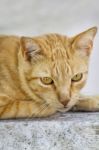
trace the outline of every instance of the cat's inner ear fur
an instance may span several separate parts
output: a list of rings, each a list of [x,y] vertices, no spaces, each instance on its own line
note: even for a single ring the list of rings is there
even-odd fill
[[[92,27],[94,28],[91,28],[84,32],[79,34],[73,38],[72,47],[73,49],[78,51],[78,53],[79,51],[81,55],[85,56],[89,56],[91,52],[91,50],[93,46],[93,41],[95,36],[97,32],[97,27]]]
[[[37,56],[38,55],[40,54],[40,49],[39,45],[35,42],[34,41],[32,38],[22,37],[21,40],[21,46],[23,57],[27,60],[31,60],[33,57],[35,59]]]

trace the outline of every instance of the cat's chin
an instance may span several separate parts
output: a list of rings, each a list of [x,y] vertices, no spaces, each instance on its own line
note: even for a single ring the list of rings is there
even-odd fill
[[[71,109],[69,108],[61,108],[63,109],[58,109],[58,112],[64,112],[62,113],[69,111]]]

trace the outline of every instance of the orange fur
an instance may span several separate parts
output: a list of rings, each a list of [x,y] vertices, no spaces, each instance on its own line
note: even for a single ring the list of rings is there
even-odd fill
[[[96,28],[94,27],[74,37],[70,38],[62,35],[56,34],[49,34],[41,36],[31,38],[27,37],[7,36],[0,36],[0,118],[11,118],[34,117],[45,117],[53,114],[58,111],[67,111],[78,104],[79,98],[79,93],[81,89],[82,89],[86,82],[88,70],[89,58],[91,52],[93,40],[96,33]],[[48,77],[53,78],[54,84],[50,85],[43,85],[39,79],[43,77]],[[71,80],[75,74],[83,73],[83,79],[76,83],[71,82]],[[65,103],[66,107],[63,107]],[[98,99],[95,102],[99,101]]]

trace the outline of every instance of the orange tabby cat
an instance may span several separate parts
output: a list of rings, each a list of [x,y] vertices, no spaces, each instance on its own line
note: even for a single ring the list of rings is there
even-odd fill
[[[0,36],[0,118],[9,118],[32,117],[45,117],[53,114],[58,111],[67,111],[72,108],[76,110],[95,111],[99,111],[99,97],[88,97],[79,96],[79,92],[84,86],[86,82],[88,71],[89,58],[93,45],[93,41],[98,28],[94,27],[74,37],[69,38],[63,35],[55,34],[49,34],[41,36],[30,38],[26,37],[6,36]]]

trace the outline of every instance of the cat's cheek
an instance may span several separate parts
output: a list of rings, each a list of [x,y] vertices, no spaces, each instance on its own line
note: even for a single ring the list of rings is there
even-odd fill
[[[73,91],[78,91],[78,92],[85,86],[86,82],[86,80],[83,80],[83,81],[76,83],[72,83],[72,86],[71,87]]]
[[[78,96],[79,96],[81,89],[78,88],[74,86],[74,87],[71,88],[70,95],[70,104],[72,100],[74,104],[75,103]]]

